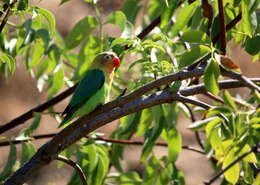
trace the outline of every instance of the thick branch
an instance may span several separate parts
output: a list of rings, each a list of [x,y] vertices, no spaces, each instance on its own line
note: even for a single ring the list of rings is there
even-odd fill
[[[206,92],[205,86],[201,84],[195,86],[189,87],[179,91],[180,92],[168,92],[167,90],[161,91],[151,95],[136,99],[136,97],[133,97],[134,101],[129,101],[129,103],[122,103],[129,95],[120,97],[116,100],[105,105],[102,107],[108,107],[112,105],[121,105],[121,106],[113,108],[102,114],[90,120],[90,117],[87,115],[80,118],[71,124],[54,137],[51,141],[42,146],[32,158],[21,168],[17,171],[7,180],[5,184],[23,184],[27,180],[42,167],[48,164],[57,157],[59,152],[77,141],[81,138],[100,127],[106,124],[122,117],[141,110],[154,106],[165,103],[170,103],[174,101],[183,101],[183,96],[189,96],[198,94]],[[246,86],[242,82],[235,80],[228,80],[226,81],[219,82],[220,89],[234,88]],[[74,129],[76,125],[84,125],[79,128],[75,130],[72,134],[63,137],[67,129]],[[251,79],[249,80],[260,82],[260,79]],[[192,103],[196,103],[190,100],[184,102]],[[207,105],[201,104],[200,106],[207,108]],[[138,90],[132,93],[140,92]]]

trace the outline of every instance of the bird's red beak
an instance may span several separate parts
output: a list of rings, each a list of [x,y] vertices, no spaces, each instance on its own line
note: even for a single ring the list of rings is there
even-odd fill
[[[118,57],[116,55],[114,58],[114,66],[116,67],[120,67],[120,61]]]

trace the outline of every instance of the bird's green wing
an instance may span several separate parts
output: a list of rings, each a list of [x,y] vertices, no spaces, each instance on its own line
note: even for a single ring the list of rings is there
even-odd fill
[[[86,74],[82,80],[81,80],[72,97],[69,104],[68,105],[65,109],[62,115],[65,115],[65,117],[59,127],[63,125],[68,122],[65,120],[69,120],[78,109],[87,102],[89,98],[93,96],[99,89],[101,89],[105,82],[105,77],[103,71],[102,71],[98,69],[94,69],[86,72]]]

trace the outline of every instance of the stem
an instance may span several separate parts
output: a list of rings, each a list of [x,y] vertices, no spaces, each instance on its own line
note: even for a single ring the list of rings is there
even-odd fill
[[[87,185],[87,182],[86,177],[83,171],[79,165],[70,159],[69,159],[64,156],[58,155],[56,159],[57,160],[61,161],[67,164],[75,169],[75,170],[79,175],[83,185]]]
[[[219,15],[220,21],[220,42],[221,40],[220,50],[224,56],[226,53],[226,32],[225,19],[224,15],[223,0],[218,0]]]
[[[99,24],[99,36],[101,41],[100,46],[100,52],[103,52],[103,39],[104,41],[103,34],[103,29],[102,18],[98,9],[97,5],[95,3],[94,6],[98,20]]]

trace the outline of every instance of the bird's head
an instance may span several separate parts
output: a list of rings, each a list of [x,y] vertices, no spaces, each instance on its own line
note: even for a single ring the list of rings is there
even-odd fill
[[[120,61],[116,54],[112,52],[105,52],[98,54],[94,60],[93,65],[92,63],[93,67],[97,67],[102,69],[110,73],[113,71],[114,71],[115,68],[120,66]]]

